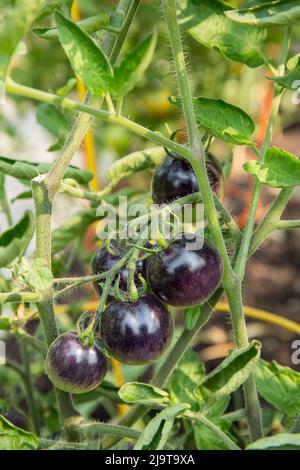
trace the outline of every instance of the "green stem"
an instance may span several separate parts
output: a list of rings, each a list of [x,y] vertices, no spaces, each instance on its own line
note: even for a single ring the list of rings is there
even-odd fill
[[[83,434],[96,436],[96,435],[100,436],[105,435],[112,435],[118,437],[124,438],[128,438],[136,440],[140,437],[141,432],[124,426],[105,423],[95,422],[97,423],[90,423],[79,425],[76,427],[78,431],[83,433]]]
[[[0,304],[9,303],[35,303],[39,302],[44,299],[43,298],[43,294],[42,293],[34,292],[11,292],[3,293],[4,292],[0,293]]]
[[[51,271],[51,226],[52,204],[49,199],[49,194],[48,189],[45,183],[45,175],[32,180],[32,189],[35,206],[36,216],[36,258],[41,258],[45,260],[47,268]],[[48,348],[58,335],[58,332],[52,298],[53,295],[52,288],[42,292],[44,300],[37,304],[44,333]],[[59,409],[59,413],[62,426],[66,418],[77,414],[73,407],[70,396],[62,391],[55,389]]]
[[[276,226],[276,229],[281,230],[295,229],[299,229],[300,227],[300,220],[283,220],[279,222],[278,222]]]
[[[229,256],[226,247],[213,197],[213,192],[210,185],[205,162],[204,153],[200,136],[198,131],[196,119],[194,111],[185,62],[176,15],[176,0],[161,0],[163,7],[168,28],[180,93],[189,136],[190,144],[194,154],[194,158],[191,161],[201,193],[206,215],[208,219],[211,232],[216,246],[222,259],[224,271],[223,276],[223,284],[228,300],[230,306],[232,322],[235,335],[235,340],[237,347],[242,347],[248,345],[248,339],[242,304],[241,286],[232,268]],[[248,423],[252,439],[255,440],[262,436],[262,429],[261,414],[255,384],[252,380],[244,389],[246,395],[245,399],[248,411]],[[255,415],[256,419],[252,419]]]
[[[261,244],[272,232],[277,226],[280,221],[282,215],[287,203],[291,196],[293,192],[294,188],[286,188],[281,190],[268,211],[265,215],[260,224],[254,233],[252,238],[250,247],[249,251],[249,255],[252,256],[255,251]]]

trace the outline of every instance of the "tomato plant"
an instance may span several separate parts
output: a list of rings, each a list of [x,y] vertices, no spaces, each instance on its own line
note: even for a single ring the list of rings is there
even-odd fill
[[[11,4],[0,1],[0,62],[1,98],[36,107],[36,120],[54,139],[48,151],[57,153],[49,162],[31,161],[30,154],[22,151],[22,157],[0,156],[0,202],[7,226],[0,235],[1,303],[0,329],[4,339],[14,337],[20,346],[21,360],[9,357],[0,369],[0,449],[99,449],[128,449],[128,439],[135,450],[181,450],[300,449],[300,374],[295,370],[264,359],[264,349],[256,339],[249,340],[245,317],[244,293],[247,261],[275,231],[300,228],[300,221],[281,218],[300,180],[300,162],[296,155],[271,144],[283,98],[299,89],[300,59],[291,52],[299,46],[300,2],[284,0],[224,3],[219,0],[161,0],[156,2],[163,15],[153,22],[154,2],[123,0],[116,2],[82,2],[83,18],[79,18],[76,1],[17,0]],[[234,343],[221,361],[208,368],[199,358],[194,342],[220,306],[222,295],[226,299]],[[223,196],[232,177],[233,155],[242,145],[249,156],[244,164],[235,161],[253,183],[245,227],[241,228]],[[243,81],[254,87],[257,81],[273,86],[273,98],[262,145],[257,145],[249,89],[242,99],[247,112],[231,103]],[[98,181],[105,168],[104,154],[108,147],[120,157],[108,166],[106,183],[99,189]],[[257,215],[264,188],[271,188],[273,201],[258,222]],[[65,211],[63,223],[53,225],[57,207],[65,200],[73,201]],[[88,168],[73,165],[73,160],[84,141]],[[12,199],[7,187],[17,180],[24,190]],[[26,208],[18,218],[14,213],[15,201],[25,201]],[[226,83],[233,89],[230,100],[225,100],[220,88]],[[268,315],[268,321],[286,326],[282,318]],[[15,136],[15,129],[4,120],[6,134]],[[171,59],[166,48],[160,46],[166,40],[171,49]],[[83,203],[77,212],[70,210],[79,201]],[[190,220],[185,219],[187,205],[191,209]],[[200,226],[198,207],[204,208]],[[178,95],[166,98],[169,89]],[[156,95],[163,101],[157,109]],[[98,149],[97,160],[93,157],[93,148]],[[293,323],[293,331],[299,332],[299,325]],[[191,51],[183,52],[187,41]]]

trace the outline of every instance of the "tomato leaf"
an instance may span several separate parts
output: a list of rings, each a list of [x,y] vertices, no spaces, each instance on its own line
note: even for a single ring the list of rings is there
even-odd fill
[[[157,387],[148,384],[136,382],[129,382],[122,386],[118,392],[119,397],[125,402],[130,404],[135,403],[146,405],[165,405],[169,403],[169,393]]]
[[[108,26],[109,22],[109,15],[105,13],[98,13],[100,14],[90,17],[86,18],[75,23],[81,28],[81,30],[88,34],[91,34],[99,30]],[[33,31],[38,37],[49,40],[53,40],[58,39],[58,32],[57,28],[35,28]]]
[[[196,423],[194,431],[195,442],[198,450],[231,450],[231,448],[213,431],[202,423]],[[211,421],[226,434],[232,439],[234,440],[233,436],[229,432],[232,423],[223,418],[216,419],[212,419]]]
[[[26,2],[23,0],[16,0],[14,6],[11,6],[5,10],[4,16],[1,20],[0,27],[0,80],[4,80],[6,76],[7,70],[12,56],[18,44],[25,35],[26,35],[35,19],[40,9],[46,4],[46,0],[27,0]]]
[[[292,90],[298,90],[296,89],[300,87],[300,58],[299,56],[297,62],[295,65],[292,69],[287,72],[284,76],[276,77],[274,79],[275,82],[279,85],[287,89]]]
[[[141,434],[134,447],[134,450],[159,450],[163,449],[166,442],[169,434],[173,427],[175,419],[179,414],[188,408],[187,404],[182,404],[178,404],[172,405],[163,410],[154,417],[148,424],[145,429]]]
[[[18,223],[11,227],[6,231],[1,233],[0,238],[0,267],[8,267],[13,260],[22,256],[28,245],[33,235],[34,231],[34,216],[30,211],[26,211],[23,217]]]
[[[296,420],[300,413],[300,373],[293,370],[288,367],[284,367],[278,364],[274,360],[270,363],[260,360],[255,371],[255,378],[259,394],[269,403],[277,409],[285,414],[290,423]]]
[[[259,359],[261,346],[257,341],[253,341],[248,347],[242,348],[234,351],[216,368],[201,380],[200,384],[195,390],[195,394],[202,408],[212,405],[225,396],[229,395],[238,389],[248,378],[254,369]]]
[[[68,122],[60,110],[55,106],[51,104],[45,103],[41,103],[37,108],[37,119],[38,123],[48,130],[51,134],[57,137],[65,137],[68,131],[69,131],[69,127]]]
[[[17,427],[10,423],[7,419],[0,415],[0,450],[33,450],[37,449],[39,442],[38,438],[33,434]]]
[[[107,176],[111,184],[114,185],[124,178],[129,176],[134,173],[145,170],[153,169],[160,164],[166,155],[165,150],[161,147],[155,147],[135,152],[128,155],[117,161],[111,166],[107,172]]]
[[[266,37],[266,30],[251,26],[241,25],[233,21],[225,15],[226,11],[232,9],[229,5],[218,0],[180,0],[178,3],[178,20],[181,28],[187,31],[195,40],[208,47],[217,51],[224,56],[232,60],[240,62],[252,67],[256,67],[263,64],[263,59],[260,52],[260,49]]]
[[[102,49],[96,44],[94,40],[83,31],[73,22],[65,17],[58,11],[55,13],[56,23],[60,41],[75,73],[79,77],[90,93],[97,95],[104,95],[110,88],[113,75],[113,71],[109,61]]]
[[[219,99],[212,99],[201,97],[193,98],[193,104],[198,124],[206,131],[217,138],[236,145],[256,145],[250,139],[255,129],[254,121],[241,109]],[[171,103],[181,108],[182,104],[180,99],[175,97],[170,98]]]
[[[297,157],[281,149],[274,147],[267,150],[264,163],[262,164],[255,160],[251,160],[245,163],[243,167],[250,174],[254,176],[263,184],[276,188],[292,187],[300,185],[300,162]]]
[[[122,97],[129,93],[142,79],[151,62],[154,53],[157,40],[157,34],[156,31],[150,35],[134,49],[125,55],[120,65],[114,69],[114,78],[111,91],[114,97]]]
[[[38,163],[20,160],[17,160],[5,157],[0,157],[0,171],[3,173],[21,180],[31,180],[37,176],[44,174],[48,172],[52,165],[49,163]],[[73,166],[70,166],[63,177],[70,178],[76,180],[79,184],[86,185],[92,180],[93,174],[88,170],[83,170]]]
[[[174,403],[188,403],[193,411],[199,411],[199,405],[194,393],[195,388],[199,383],[205,374],[205,369],[196,352],[191,349],[189,349],[186,353],[173,373],[169,385],[170,400]]]
[[[295,2],[295,0],[275,0],[244,9],[230,10],[225,12],[226,16],[233,20],[243,24],[252,25],[263,27],[273,26],[292,25],[300,20],[300,7],[299,2]]]
[[[250,444],[246,448],[246,450],[300,450],[300,434],[281,433],[274,436],[267,437],[256,441]]]
[[[36,290],[40,290],[41,291],[49,289],[52,286],[53,276],[50,270],[46,266],[45,268],[46,261],[38,258],[33,261],[31,269],[28,272],[25,277],[25,279],[30,287]]]

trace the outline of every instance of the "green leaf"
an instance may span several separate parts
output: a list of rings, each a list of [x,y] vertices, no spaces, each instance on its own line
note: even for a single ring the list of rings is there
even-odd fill
[[[255,371],[255,378],[259,394],[269,403],[287,416],[289,422],[295,421],[300,413],[300,373],[293,370],[288,367],[284,367],[278,364],[274,360],[270,363],[260,360]]]
[[[1,18],[0,29],[0,80],[5,80],[6,75],[11,58],[18,44],[21,40],[28,32],[40,9],[45,5],[46,1],[44,0],[16,0],[15,5],[9,8],[3,18]]]
[[[296,90],[299,88],[300,84],[300,57],[297,57],[297,62],[292,69],[287,72],[284,76],[276,77],[274,79],[275,82],[279,85],[287,89],[292,90]]]
[[[0,450],[33,450],[37,449],[39,442],[38,438],[33,434],[23,430],[15,426],[7,420],[7,419],[0,415]]]
[[[32,262],[32,267],[26,275],[25,279],[31,288],[42,291],[48,289],[52,286],[53,276],[50,270],[46,266],[45,268],[46,261],[42,259],[37,258]]]
[[[128,94],[142,79],[151,62],[155,49],[157,41],[157,34],[156,31],[150,35],[134,49],[127,54],[125,56],[120,65],[114,69],[114,78],[111,91],[114,97],[122,97]]]
[[[11,319],[10,319],[6,317],[0,317],[0,330],[5,331],[9,331],[11,328]]]
[[[232,10],[229,5],[217,0],[180,0],[178,3],[178,19],[181,27],[189,33],[194,39],[207,47],[214,49],[224,56],[232,60],[240,62],[252,67],[260,66],[264,62],[260,52],[261,47],[266,37],[266,30],[251,26],[241,25],[233,21],[225,15],[226,10]]]
[[[38,123],[44,127],[53,135],[59,138],[61,137],[65,137],[69,129],[68,123],[66,119],[60,110],[55,106],[51,104],[45,103],[41,103],[37,108],[37,119]]]
[[[271,436],[266,438],[260,439],[250,444],[246,448],[246,450],[300,450],[300,434],[281,433],[274,436]]]
[[[225,396],[229,395],[238,389],[248,378],[254,369],[259,359],[261,346],[257,341],[253,341],[248,347],[242,348],[234,351],[216,368],[201,380],[200,384],[195,390],[195,394],[199,401],[201,407],[207,407],[212,405]]]
[[[70,243],[71,243],[76,239],[83,237],[89,225],[101,218],[96,215],[96,209],[91,209],[83,211],[79,211],[72,215],[67,222],[52,232],[52,253],[55,254],[61,251],[66,249]]]
[[[165,391],[157,387],[148,384],[136,382],[129,382],[122,386],[118,392],[119,397],[125,402],[130,404],[135,403],[146,405],[165,405],[169,403],[169,394]]]
[[[297,157],[281,149],[274,147],[267,150],[264,163],[262,164],[255,160],[250,160],[243,165],[244,169],[250,174],[254,176],[263,184],[276,188],[294,187],[300,185],[300,162]]]
[[[191,330],[194,328],[201,315],[201,308],[198,304],[197,306],[189,307],[184,310],[184,324],[186,329]]]
[[[159,450],[163,449],[166,442],[169,434],[173,427],[175,419],[179,414],[188,408],[188,404],[181,404],[183,403],[170,406],[159,413],[150,421],[141,435],[134,446],[134,450]]]
[[[110,88],[113,75],[113,70],[107,57],[98,45],[83,31],[73,22],[66,18],[61,13],[56,12],[55,17],[60,41],[75,73],[79,77],[90,93],[97,95],[104,95]]]
[[[268,2],[248,8],[235,10],[226,11],[226,16],[239,23],[264,27],[273,26],[292,25],[300,20],[300,6],[298,1],[292,0],[278,0],[274,1]]]
[[[203,97],[193,98],[193,104],[196,116],[197,122],[205,131],[218,138],[227,142],[237,145],[256,145],[250,140],[255,128],[254,121],[241,109],[237,107],[218,99],[211,99]],[[170,99],[171,103],[181,108],[182,104],[180,98],[171,97]]]
[[[155,147],[135,152],[130,154],[115,162],[108,170],[107,175],[109,181],[113,186],[117,183],[122,179],[129,176],[134,173],[145,170],[153,169],[157,166],[162,162],[166,155],[165,150],[161,147]]]
[[[99,30],[108,26],[109,22],[109,15],[105,13],[98,13],[100,14],[90,17],[86,18],[77,22],[77,26],[81,28],[86,34],[91,34]],[[53,40],[58,39],[58,33],[57,28],[37,28],[32,31],[39,37],[48,40]]]
[[[1,233],[0,238],[0,267],[8,267],[13,260],[22,256],[28,245],[33,235],[34,231],[34,219],[33,215],[30,211],[26,211],[23,217],[18,223],[11,227],[6,231]]]
[[[191,349],[189,349],[186,353],[173,373],[169,385],[170,400],[174,403],[188,403],[193,411],[199,411],[199,405],[194,393],[195,388],[201,381],[205,374],[205,369],[196,352]]]
[[[217,434],[212,430],[203,424],[201,423],[196,423],[195,427],[194,434],[196,445],[198,450],[231,450]],[[210,420],[233,440],[233,436],[227,431],[231,428],[231,423],[223,418],[218,419]]]
[[[38,163],[20,160],[17,160],[5,157],[0,157],[0,172],[16,178],[21,180],[25,180],[29,181],[38,176],[44,174],[48,172],[52,165],[49,163]],[[70,178],[76,180],[79,184],[86,185],[93,179],[93,174],[88,170],[83,170],[73,166],[70,166],[63,177]]]

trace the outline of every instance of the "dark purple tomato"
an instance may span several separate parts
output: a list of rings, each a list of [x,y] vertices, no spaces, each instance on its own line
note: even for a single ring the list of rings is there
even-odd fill
[[[104,247],[103,247],[96,251],[92,260],[92,271],[94,275],[102,273],[107,271],[113,267],[122,257],[122,255],[113,255],[107,251]],[[137,287],[141,286],[141,282],[138,277],[140,273],[144,278],[146,275],[145,261],[141,259],[138,262],[136,266],[135,277],[135,282]],[[126,291],[127,287],[128,271],[125,265],[119,272],[120,278],[120,282],[119,286],[121,290]],[[94,282],[95,291],[101,296],[102,290],[98,282]],[[107,300],[110,301],[115,300],[110,295]]]
[[[53,384],[58,388],[68,393],[77,394],[88,392],[96,388],[102,381],[107,372],[107,360],[101,351],[95,346],[91,348],[84,346],[80,341],[77,335],[72,332],[61,334],[52,344],[48,351],[46,361],[46,371]]]
[[[168,203],[185,196],[199,191],[199,187],[191,164],[174,153],[170,153],[165,159],[161,165],[155,171],[152,182],[152,197],[154,202],[158,204]],[[207,170],[211,186],[214,192],[220,196],[222,192],[222,171],[220,166],[212,155],[210,153],[207,157]]]
[[[149,286],[155,294],[164,302],[170,305],[182,307],[196,305],[201,303],[205,300],[216,290],[220,283],[222,276],[222,264],[219,254],[213,246],[207,241],[202,241],[202,248],[199,248],[199,239],[195,245],[196,237],[192,235],[183,235],[182,239],[179,239],[174,242],[165,250],[150,257],[147,266],[147,274]]]
[[[100,332],[102,340],[109,353],[114,357],[124,363],[131,364],[140,364],[149,363],[156,360],[165,352],[169,345],[173,334],[173,321],[171,315],[165,306],[157,299],[152,295],[144,295],[135,302],[112,302],[103,313],[100,323]]]

